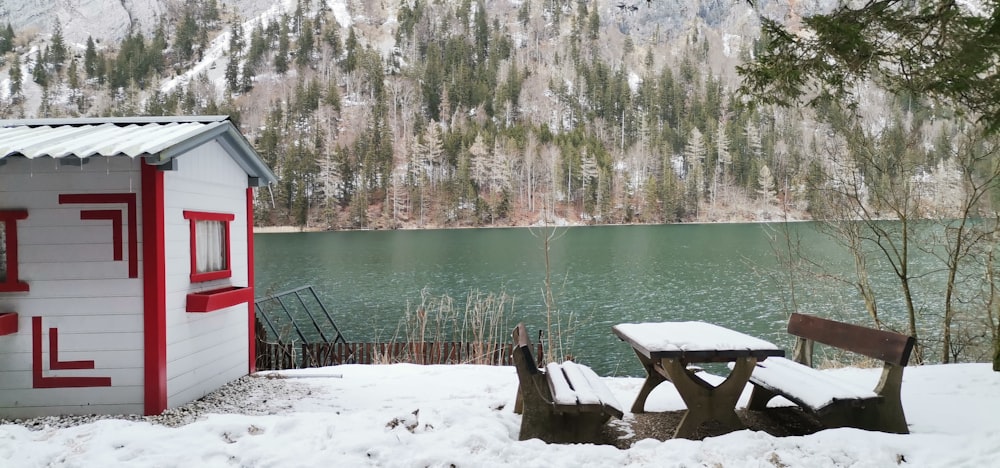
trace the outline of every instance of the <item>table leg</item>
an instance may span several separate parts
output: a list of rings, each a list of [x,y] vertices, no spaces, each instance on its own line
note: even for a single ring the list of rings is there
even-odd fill
[[[666,380],[660,373],[655,370],[653,361],[638,351],[635,352],[648,375],[631,409],[632,414],[645,413],[644,407],[646,400],[653,389]]]
[[[692,373],[686,371],[685,365],[678,359],[662,359],[661,364],[688,408],[674,435],[675,438],[690,438],[702,423],[713,421],[719,423],[722,430],[729,432],[742,429],[743,425],[735,413],[735,406],[748,381],[756,362],[755,357],[737,359],[733,370],[723,383],[715,387]]]

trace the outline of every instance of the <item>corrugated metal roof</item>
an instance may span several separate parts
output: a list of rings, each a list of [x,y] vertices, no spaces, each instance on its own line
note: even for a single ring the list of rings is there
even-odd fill
[[[92,118],[70,119],[0,120],[0,160],[12,156],[21,156],[31,159],[43,157],[62,158],[73,156],[81,159],[96,156],[112,156],[145,157],[154,164],[164,163],[209,140],[218,139],[245,171],[265,184],[275,182],[275,176],[263,163],[247,141],[225,116],[203,117],[144,117],[97,119]]]

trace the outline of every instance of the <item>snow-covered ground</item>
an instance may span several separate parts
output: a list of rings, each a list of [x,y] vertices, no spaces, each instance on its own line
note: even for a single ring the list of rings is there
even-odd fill
[[[739,467],[977,467],[996,466],[1000,457],[1000,376],[985,363],[908,367],[903,383],[903,400],[912,434],[896,435],[849,429],[826,430],[809,436],[781,437],[745,430],[701,441],[644,439],[636,441],[627,449],[595,445],[549,445],[537,440],[517,441],[520,417],[512,412],[516,378],[512,367],[460,366],[423,366],[399,364],[376,366],[355,365],[281,372],[285,379],[250,376],[191,406],[157,418],[106,419],[83,423],[78,419],[47,419],[0,425],[0,467],[72,466],[77,467],[192,467],[229,466],[284,467],[304,466],[473,467],[506,466],[539,467],[684,466]],[[641,378],[607,378],[608,386],[627,407],[638,391]],[[683,406],[670,385],[661,385],[649,400],[648,409],[675,410]],[[869,384],[878,378],[878,370],[849,368],[830,371]],[[628,413],[618,429],[627,434],[632,415]]]

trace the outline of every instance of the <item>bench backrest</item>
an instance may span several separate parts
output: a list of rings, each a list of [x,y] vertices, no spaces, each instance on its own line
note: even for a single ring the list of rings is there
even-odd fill
[[[519,372],[526,372],[530,374],[536,374],[540,372],[539,368],[536,365],[531,352],[531,343],[524,323],[519,323],[512,332],[513,352],[513,360]]]
[[[906,365],[916,341],[912,336],[845,323],[797,313],[792,313],[788,323],[788,333],[810,340],[854,352],[875,359],[902,366]]]

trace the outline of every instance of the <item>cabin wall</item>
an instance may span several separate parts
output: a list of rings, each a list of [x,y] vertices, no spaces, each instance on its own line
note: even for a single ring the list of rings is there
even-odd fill
[[[19,279],[28,284],[29,291],[0,292],[0,313],[17,312],[17,332],[0,336],[0,417],[10,418],[60,414],[110,413],[143,413],[143,281],[135,271],[141,272],[142,230],[140,184],[140,161],[124,157],[92,157],[84,165],[70,166],[50,158],[28,159],[21,157],[6,157],[0,167],[0,210],[26,210],[28,217],[17,221]],[[115,242],[115,223],[120,221],[120,242]],[[73,156],[65,160],[80,163]]]
[[[167,405],[174,407],[201,397],[223,385],[248,373],[249,334],[248,305],[244,303],[210,312],[198,313],[185,311],[187,294],[232,286],[252,287],[248,282],[247,227],[246,200],[247,176],[217,142],[210,142],[178,157],[176,170],[164,173],[164,223],[165,229]],[[189,220],[184,218],[184,210],[231,214],[236,218],[229,223],[232,275],[228,278],[192,283],[190,260],[191,245]]]

